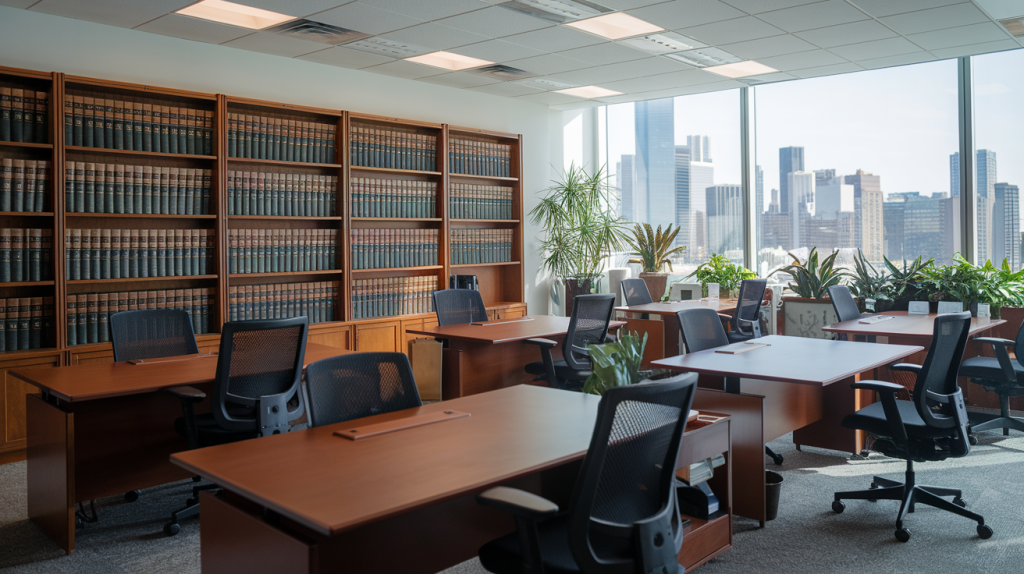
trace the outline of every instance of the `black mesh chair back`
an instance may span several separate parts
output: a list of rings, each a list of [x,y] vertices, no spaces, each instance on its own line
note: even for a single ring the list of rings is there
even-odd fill
[[[930,398],[930,393],[945,395],[954,395],[959,389],[957,379],[971,324],[971,314],[967,312],[941,315],[935,317],[932,342],[914,388],[912,398],[921,417],[928,426],[936,428],[952,428],[958,425],[957,417],[952,416],[949,405],[940,405]]]
[[[635,278],[633,279],[626,279],[621,282],[621,290],[623,298],[623,303],[628,306],[648,304],[653,302],[652,297],[647,287],[646,283],[643,279]]]
[[[178,356],[199,353],[191,320],[185,311],[178,309],[155,309],[117,312],[110,317],[111,336],[115,362]]]
[[[641,551],[665,552],[666,561],[673,565],[683,538],[675,498],[675,469],[680,443],[695,392],[697,376],[691,373],[660,381],[610,389],[602,396],[594,431],[569,506],[569,545],[580,571],[589,573],[663,571],[659,568],[638,569]],[[638,541],[636,524],[642,522],[662,533],[664,542],[658,548],[643,536],[645,527],[640,527]]]
[[[859,310],[857,303],[847,286],[841,285],[836,285],[828,288],[828,292],[839,321],[841,322],[859,319],[862,315]]]
[[[439,326],[462,324],[477,322],[483,322],[488,320],[485,305],[479,292],[471,289],[446,289],[448,290],[435,291],[432,296]]]
[[[717,312],[711,309],[704,309],[699,308],[683,310],[677,313],[684,344],[688,353],[692,353],[728,345],[729,341]]]
[[[590,370],[589,352],[587,350],[588,345],[601,343],[605,342],[615,303],[615,294],[588,294],[575,296],[566,336],[563,343],[563,359],[570,368],[578,370]]]
[[[750,279],[741,281],[739,291],[737,306],[731,321],[731,329],[749,335],[755,334],[751,324],[760,320],[760,309],[763,301],[766,288],[767,280],[763,279]]]
[[[212,405],[212,411],[219,427],[226,430],[259,430],[260,420],[255,408],[260,403],[297,401],[298,405],[286,415],[288,420],[295,420],[304,413],[304,406],[299,393],[308,327],[308,318],[304,316],[288,319],[227,322],[222,330]]]
[[[306,383],[309,400],[310,426],[322,426],[378,414],[417,407],[422,405],[409,360],[404,353],[370,352],[348,354],[319,361],[306,366]]]

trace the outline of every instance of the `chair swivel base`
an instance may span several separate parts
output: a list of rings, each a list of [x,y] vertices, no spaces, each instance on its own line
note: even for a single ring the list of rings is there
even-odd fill
[[[844,499],[866,500],[872,502],[879,500],[894,500],[902,502],[897,519],[895,537],[902,543],[910,540],[910,531],[903,526],[903,521],[907,514],[914,512],[915,504],[920,503],[968,518],[977,522],[977,532],[980,538],[987,539],[993,535],[993,530],[985,524],[983,517],[966,509],[966,502],[962,499],[962,490],[914,484],[914,471],[908,471],[905,484],[875,476],[868,490],[841,492],[835,493],[831,509],[838,514],[845,510]],[[953,496],[953,501],[948,501],[941,497]]]
[[[1009,430],[1015,430],[1024,432],[1024,419],[1007,416],[1000,416],[979,424],[971,425],[970,431],[974,433],[992,430],[1003,429],[1003,436],[1009,436]]]
[[[775,453],[771,448],[766,445],[765,448],[765,454],[770,457],[773,461],[775,465],[782,465],[784,461],[783,455]]]
[[[220,489],[216,484],[208,484],[192,487],[192,497],[186,500],[186,506],[172,513],[171,521],[165,524],[163,528],[164,533],[168,536],[173,536],[179,533],[180,529],[179,521],[186,518],[199,514],[199,503],[198,496],[200,491],[207,491]]]

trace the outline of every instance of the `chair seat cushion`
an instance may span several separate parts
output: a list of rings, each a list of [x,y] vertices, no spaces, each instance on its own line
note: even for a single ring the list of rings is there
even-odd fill
[[[863,430],[875,435],[885,437],[890,437],[892,433],[884,412],[882,402],[876,402],[845,417],[841,425],[847,428]],[[929,427],[920,416],[913,401],[896,401],[896,402],[909,438],[934,438],[945,437],[949,435],[951,429],[944,429]]]
[[[997,358],[991,357],[973,357],[962,361],[959,373],[960,376],[969,377],[973,379],[983,379],[987,381],[992,381],[992,385],[987,384],[984,386],[1000,386],[1004,385],[1021,386],[1024,382],[1024,366],[1019,361],[1011,360],[1017,379],[1012,383],[1003,381],[1003,373]]]
[[[259,433],[251,431],[228,431],[219,427],[212,413],[196,414],[196,422],[198,434],[198,447],[204,447],[225,444],[258,437]],[[180,417],[175,420],[175,429],[182,436],[186,436],[185,423],[184,417]]]

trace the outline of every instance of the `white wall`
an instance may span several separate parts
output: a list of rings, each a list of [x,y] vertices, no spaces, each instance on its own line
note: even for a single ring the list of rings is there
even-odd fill
[[[523,134],[525,212],[535,205],[537,192],[547,187],[551,176],[551,120],[557,116],[540,104],[298,60],[157,35],[0,6],[0,65],[205,92],[443,123]],[[534,275],[540,264],[535,239],[537,230],[528,223],[525,232],[526,299],[531,313],[547,312],[546,284]]]

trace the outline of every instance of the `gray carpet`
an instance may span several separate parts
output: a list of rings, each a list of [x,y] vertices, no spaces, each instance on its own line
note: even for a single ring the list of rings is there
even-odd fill
[[[782,499],[778,518],[760,530],[754,521],[736,518],[733,549],[697,570],[702,574],[768,571],[790,573],[891,572],[933,574],[945,572],[986,573],[1021,572],[1024,568],[1024,512],[1024,435],[1016,432],[1009,438],[983,432],[981,444],[966,458],[917,465],[919,483],[962,488],[970,508],[983,515],[996,533],[990,540],[979,540],[972,521],[920,505],[905,523],[913,538],[903,545],[892,536],[898,503],[849,501],[843,515],[834,515],[829,508],[834,491],[867,488],[874,473],[901,480],[903,463],[874,454],[866,461],[848,461],[830,452],[810,449],[798,453],[786,437],[772,443],[773,450],[784,454]],[[26,518],[25,462],[0,466],[0,566],[7,572],[166,572],[199,573],[199,528],[195,518],[182,523],[182,532],[174,538],[165,537],[160,530],[170,511],[179,506],[191,485],[191,481],[147,489],[139,501],[130,505],[115,497],[98,501],[101,522],[78,529],[76,551],[68,557]],[[447,570],[444,574],[481,574],[482,569],[475,559]]]

